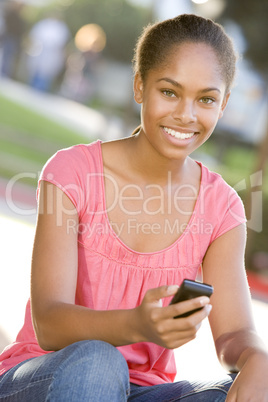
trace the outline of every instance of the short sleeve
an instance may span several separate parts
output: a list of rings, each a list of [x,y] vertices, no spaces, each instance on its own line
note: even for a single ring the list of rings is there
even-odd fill
[[[217,213],[218,215],[217,224],[215,225],[212,237],[212,241],[225,233],[230,230],[241,224],[246,224],[246,218],[244,206],[242,201],[236,191],[224,182],[219,184],[218,192],[218,196],[216,201],[217,205]]]
[[[86,176],[90,169],[90,162],[86,150],[88,146],[82,145],[77,145],[72,147],[60,150],[50,158],[44,166],[39,177],[37,193],[37,197],[39,197],[40,181],[46,181],[53,184],[62,190],[67,195],[74,205],[80,217],[84,214],[86,209],[88,206],[87,199],[90,189],[87,188],[87,183]]]
[[[207,235],[208,243],[205,242],[207,248],[216,238],[217,238],[235,227],[246,223],[245,209],[241,199],[235,190],[217,173],[210,171],[208,168],[201,164],[202,170],[202,178],[199,196],[199,204],[198,213],[199,221],[201,221],[200,228],[202,235]]]

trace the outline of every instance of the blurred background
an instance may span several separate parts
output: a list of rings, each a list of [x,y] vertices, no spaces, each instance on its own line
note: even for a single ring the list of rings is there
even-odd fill
[[[268,29],[268,0],[44,0],[0,0],[0,248],[0,336],[0,348],[15,336],[23,318],[24,302],[29,294],[29,279],[31,252],[36,214],[35,192],[39,173],[47,159],[59,149],[78,143],[87,143],[98,138],[106,140],[128,136],[139,123],[139,108],[133,100],[132,82],[133,74],[131,65],[135,43],[143,27],[148,23],[186,13],[195,13],[221,23],[232,37],[240,55],[238,76],[229,104],[212,137],[194,156],[210,168],[221,174],[228,183],[236,189],[244,202],[248,219],[248,243],[246,257],[246,267],[253,297],[258,306],[258,311],[267,316],[268,288],[268,179],[267,168],[268,146],[268,53],[267,49]]]

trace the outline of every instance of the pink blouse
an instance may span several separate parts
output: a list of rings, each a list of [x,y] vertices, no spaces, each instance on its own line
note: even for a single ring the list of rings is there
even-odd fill
[[[87,145],[78,145],[57,152],[46,164],[39,179],[50,182],[57,186],[71,199],[79,214],[78,259],[78,274],[75,304],[98,310],[121,309],[130,309],[140,305],[147,290],[164,285],[176,284],[180,285],[184,278],[195,279],[207,249],[213,240],[245,221],[244,207],[236,192],[217,174],[211,172],[200,163],[202,173],[199,193],[192,216],[182,235],[170,246],[160,251],[145,253],[136,252],[124,244],[116,234],[109,222],[105,202],[101,140]],[[174,381],[176,374],[174,352],[152,343],[138,343],[118,348],[125,358],[128,364],[131,382],[141,385],[153,385]],[[25,322],[17,337],[16,341],[5,349],[0,356],[0,375],[23,360],[48,353],[39,347],[33,330],[29,300],[26,307]],[[163,305],[168,305],[170,298],[163,299]],[[71,216],[69,230],[73,230]]]

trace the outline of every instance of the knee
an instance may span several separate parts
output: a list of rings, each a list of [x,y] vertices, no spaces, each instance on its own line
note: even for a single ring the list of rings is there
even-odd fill
[[[53,386],[51,388],[51,393],[53,391],[53,396],[57,395],[57,400],[61,401],[58,396],[64,392],[65,396],[67,389],[73,393],[77,393],[84,396],[84,400],[90,400],[91,396],[95,395],[96,400],[100,401],[105,400],[102,394],[103,390],[109,389],[111,394],[123,396],[117,400],[125,400],[125,396],[129,391],[129,376],[127,363],[122,354],[113,346],[105,342],[92,340],[93,341],[81,341],[73,344],[65,348],[66,355],[54,376]]]
[[[95,340],[91,340],[89,341],[81,341],[69,346],[73,349],[71,360],[78,362],[83,361],[88,362],[89,366],[94,368],[97,371],[99,367],[103,371],[107,368],[108,370],[115,371],[115,369],[129,370],[126,361],[123,356],[119,351],[119,350],[112,345],[103,341]]]

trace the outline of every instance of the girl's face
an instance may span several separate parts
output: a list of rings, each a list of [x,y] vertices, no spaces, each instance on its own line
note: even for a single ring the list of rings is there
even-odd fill
[[[213,131],[218,120],[222,115],[230,94],[225,95],[226,86],[221,74],[218,59],[213,49],[208,45],[201,43],[185,43],[175,48],[167,57],[165,65],[157,69],[149,71],[145,82],[143,83],[139,75],[135,76],[134,87],[135,100],[142,105],[141,114],[142,130],[150,144],[158,153],[170,159],[176,159],[189,155],[209,138]]]

